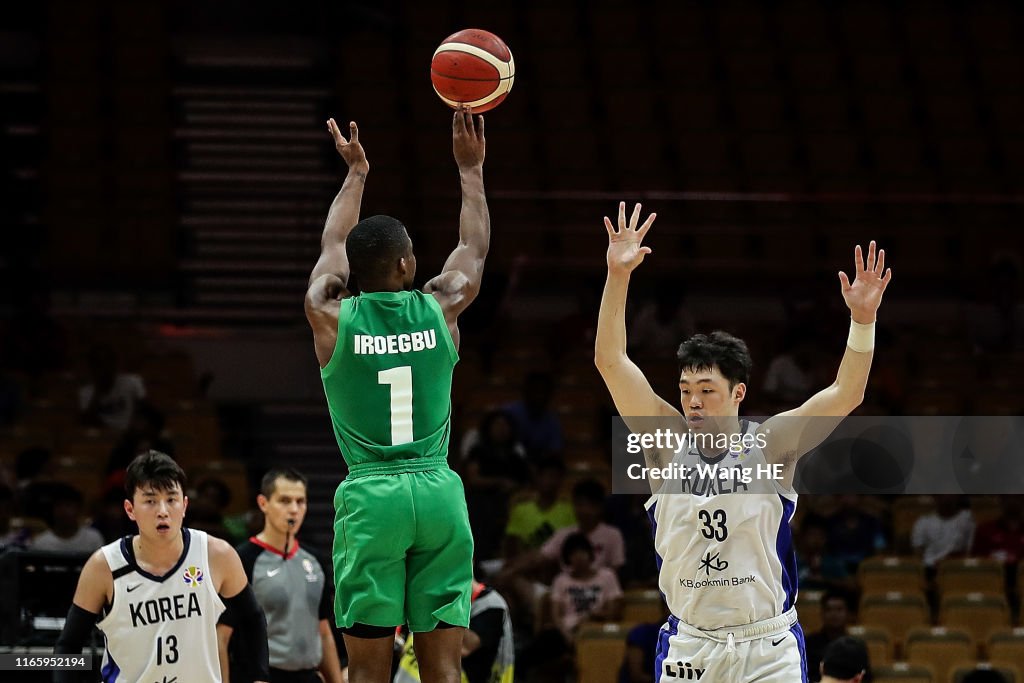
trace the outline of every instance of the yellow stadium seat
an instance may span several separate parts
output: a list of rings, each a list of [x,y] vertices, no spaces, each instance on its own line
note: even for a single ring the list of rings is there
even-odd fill
[[[935,679],[931,667],[920,664],[913,664],[906,662],[897,662],[879,667],[872,666],[873,683],[937,683],[937,679]]]
[[[822,626],[822,617],[820,603],[822,597],[825,591],[819,590],[808,590],[800,589],[798,596],[796,606],[798,614],[799,622],[805,634],[813,633],[820,630]]]
[[[581,627],[576,640],[576,656],[578,679],[581,683],[617,683],[618,673],[625,655],[627,630],[622,624],[607,623],[605,624],[586,624]]]
[[[632,624],[645,623],[663,623],[665,619],[666,608],[663,607],[663,599],[660,591],[653,589],[635,589],[625,591],[623,602],[624,606],[622,619],[624,623]]]
[[[938,681],[946,680],[948,674],[956,664],[963,660],[973,658],[976,654],[976,647],[970,633],[964,629],[940,627],[920,627],[909,630],[904,648],[906,660],[912,663],[931,665]]]
[[[896,643],[904,642],[906,633],[913,627],[930,625],[929,611],[924,595],[917,593],[910,593],[888,592],[890,593],[867,594],[862,597],[859,612],[860,624],[881,626],[890,630]]]
[[[1000,629],[991,633],[986,644],[987,657],[992,660],[1024,662],[1024,626],[1012,629]]]
[[[966,660],[957,664],[950,673],[948,679],[948,683],[961,683],[968,674],[976,670],[993,670],[1001,674],[1006,683],[1022,683],[1022,675],[1019,666],[1011,662],[995,661],[997,660],[977,662]]]
[[[855,625],[847,628],[847,634],[860,639],[865,642],[868,650],[871,666],[875,667],[889,664],[893,658],[893,648],[892,637],[887,629],[876,626]]]
[[[943,596],[978,592],[993,595],[1005,595],[1005,582],[1003,566],[999,561],[987,558],[950,558],[939,562],[937,581],[938,588]]]
[[[861,590],[865,593],[892,591],[915,593],[922,591],[924,587],[923,565],[920,559],[915,557],[893,556],[878,556],[867,558],[861,562],[858,571],[858,579]]]
[[[960,627],[969,631],[976,642],[984,642],[991,630],[1010,626],[1010,611],[1006,598],[976,593],[957,596],[949,596],[942,599],[939,622],[946,627]]]
[[[202,484],[205,479],[219,479],[226,484],[231,493],[231,499],[224,514],[238,514],[246,511],[252,505],[248,479],[244,466],[240,462],[229,460],[214,460],[192,468],[188,473],[189,486],[194,487]]]

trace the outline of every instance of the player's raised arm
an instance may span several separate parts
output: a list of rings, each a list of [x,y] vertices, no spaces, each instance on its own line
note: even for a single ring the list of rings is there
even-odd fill
[[[485,259],[489,248],[490,222],[483,181],[483,165],[486,147],[483,115],[473,116],[468,108],[462,107],[455,112],[453,119],[453,153],[459,169],[462,197],[458,245],[448,258],[441,273],[424,285],[424,291],[433,294],[440,303],[453,338],[458,346],[457,317],[476,297],[480,289]]]
[[[321,240],[321,254],[310,276],[308,287],[323,276],[331,275],[339,279],[341,287],[348,287],[349,267],[345,249],[345,242],[349,233],[359,220],[361,201],[369,165],[363,148],[360,142],[358,127],[354,121],[349,124],[350,136],[348,140],[343,136],[334,119],[328,119],[327,125],[338,152],[348,167],[347,175],[329,210]]]
[[[619,206],[617,230],[608,217],[603,218],[609,239],[607,255],[608,272],[600,306],[595,345],[595,363],[621,416],[629,422],[628,417],[680,416],[679,412],[656,394],[641,371],[626,354],[625,304],[631,273],[652,250],[641,244],[656,217],[653,212],[638,228],[641,206],[637,203],[627,224],[625,213],[625,203],[621,202]]]
[[[764,455],[771,461],[789,464],[821,443],[843,418],[851,413],[863,400],[873,356],[876,313],[892,275],[891,270],[885,268],[885,250],[876,250],[876,242],[870,241],[866,263],[860,245],[855,247],[855,278],[851,284],[845,272],[839,272],[842,295],[851,313],[851,327],[846,348],[835,380],[832,385],[818,392],[800,406],[767,420],[762,426],[762,432],[770,433]],[[829,417],[838,418],[833,420],[822,419]]]

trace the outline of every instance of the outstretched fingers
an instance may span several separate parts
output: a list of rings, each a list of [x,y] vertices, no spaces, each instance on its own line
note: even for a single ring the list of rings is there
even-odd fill
[[[629,226],[631,230],[636,230],[639,219],[641,207],[641,203],[636,203],[634,207],[633,211],[630,217]]]
[[[626,229],[627,225],[625,215],[625,202],[620,202],[619,206],[618,217],[618,228],[620,232]]]
[[[357,125],[355,121],[350,121],[349,126],[350,134],[350,138],[349,138],[352,143],[359,143],[359,134]]]
[[[604,223],[607,232],[610,238],[614,238],[617,233],[609,217],[605,216],[604,219]]]
[[[855,277],[859,277],[865,270],[863,250],[859,244],[855,248]]]
[[[337,125],[334,119],[330,118],[327,123],[328,129],[332,136],[337,146],[341,146],[348,144]]]
[[[655,221],[658,214],[652,212],[640,227],[638,231],[639,238],[642,240]]]
[[[884,263],[885,261],[885,252],[883,248],[878,251],[878,256],[876,266],[874,271],[880,278],[884,272],[885,273]]]

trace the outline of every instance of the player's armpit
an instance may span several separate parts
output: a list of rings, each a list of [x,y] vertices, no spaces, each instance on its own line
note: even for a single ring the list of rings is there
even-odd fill
[[[793,466],[803,456],[821,444],[840,424],[846,415],[824,415],[804,414],[799,408],[776,415],[765,421],[759,428],[759,433],[763,435],[765,446],[762,450],[768,462],[781,464],[787,467]]]

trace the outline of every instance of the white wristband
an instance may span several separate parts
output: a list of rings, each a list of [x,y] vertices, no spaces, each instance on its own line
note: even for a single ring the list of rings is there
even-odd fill
[[[865,324],[858,323],[851,319],[851,325],[847,344],[853,351],[864,353],[873,351],[874,347],[875,327],[875,323]]]

